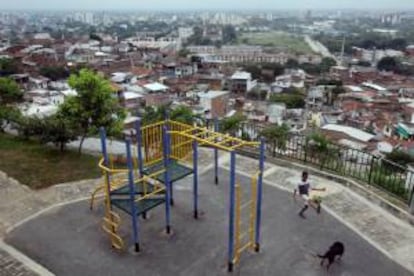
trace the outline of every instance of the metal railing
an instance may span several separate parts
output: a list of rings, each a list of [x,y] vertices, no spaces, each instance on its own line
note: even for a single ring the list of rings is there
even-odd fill
[[[270,156],[295,160],[307,165],[342,176],[351,178],[380,189],[396,197],[407,204],[413,200],[414,190],[414,171],[406,167],[364,151],[332,143],[322,146],[308,137],[300,134],[291,134],[286,142],[285,147],[281,148],[268,143],[267,146],[267,152]],[[260,133],[266,126],[254,123],[242,123],[239,129],[231,134],[238,137],[255,141],[260,137]],[[240,151],[253,156],[259,154],[247,149],[241,149]],[[213,123],[209,122],[206,127],[212,127]]]

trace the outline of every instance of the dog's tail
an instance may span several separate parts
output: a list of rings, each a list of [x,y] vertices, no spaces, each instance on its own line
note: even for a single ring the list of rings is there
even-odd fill
[[[322,259],[326,257],[325,255],[316,254],[315,253],[316,257],[322,258]]]

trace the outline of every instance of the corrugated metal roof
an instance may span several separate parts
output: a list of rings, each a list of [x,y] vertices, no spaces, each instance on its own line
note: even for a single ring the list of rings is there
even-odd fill
[[[335,124],[327,124],[322,127],[322,129],[335,131],[344,133],[345,134],[357,140],[364,141],[362,142],[367,142],[375,137],[375,136],[371,134],[352,127]]]

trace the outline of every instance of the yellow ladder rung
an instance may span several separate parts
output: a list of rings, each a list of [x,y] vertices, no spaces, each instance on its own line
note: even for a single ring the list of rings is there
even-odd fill
[[[247,207],[251,207],[252,200],[251,202],[251,200],[241,205],[240,209],[242,210]]]
[[[247,249],[251,248],[252,246],[253,245],[249,242],[247,243],[238,250],[238,254],[240,254]]]
[[[110,235],[112,246],[117,249],[120,250],[124,248],[124,243],[122,238],[118,235],[109,229],[104,225],[102,225],[102,229],[108,234]]]
[[[105,227],[107,227],[108,224],[109,226],[114,228],[114,230],[117,230],[119,228],[119,224],[115,222],[108,220],[110,219],[104,218]]]

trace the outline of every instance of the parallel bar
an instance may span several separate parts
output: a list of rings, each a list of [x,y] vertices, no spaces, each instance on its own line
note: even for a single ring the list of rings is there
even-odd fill
[[[168,171],[169,165],[169,155],[168,138],[168,131],[166,126],[164,126],[163,129],[163,152],[164,170],[165,168],[164,175],[164,185],[166,185],[165,201],[166,215],[166,233],[170,235],[170,204],[169,204],[171,200],[170,195],[170,182],[169,169]]]
[[[234,248],[234,219],[235,191],[235,173],[236,155],[235,151],[231,151],[230,154],[230,200],[229,205],[230,203],[229,210],[229,229],[228,252],[228,272],[232,272],[233,268]]]
[[[131,140],[127,137],[126,142],[127,162],[129,173],[128,171],[129,183],[129,190],[131,209],[132,224],[133,230],[133,238],[135,247],[135,251],[138,252],[140,251],[139,241],[138,230],[139,226],[138,225],[137,214],[135,202],[135,188],[133,171],[133,167],[131,151]]]
[[[198,217],[198,147],[197,142],[195,139],[193,142],[193,179],[194,207],[194,218],[197,219]]]

